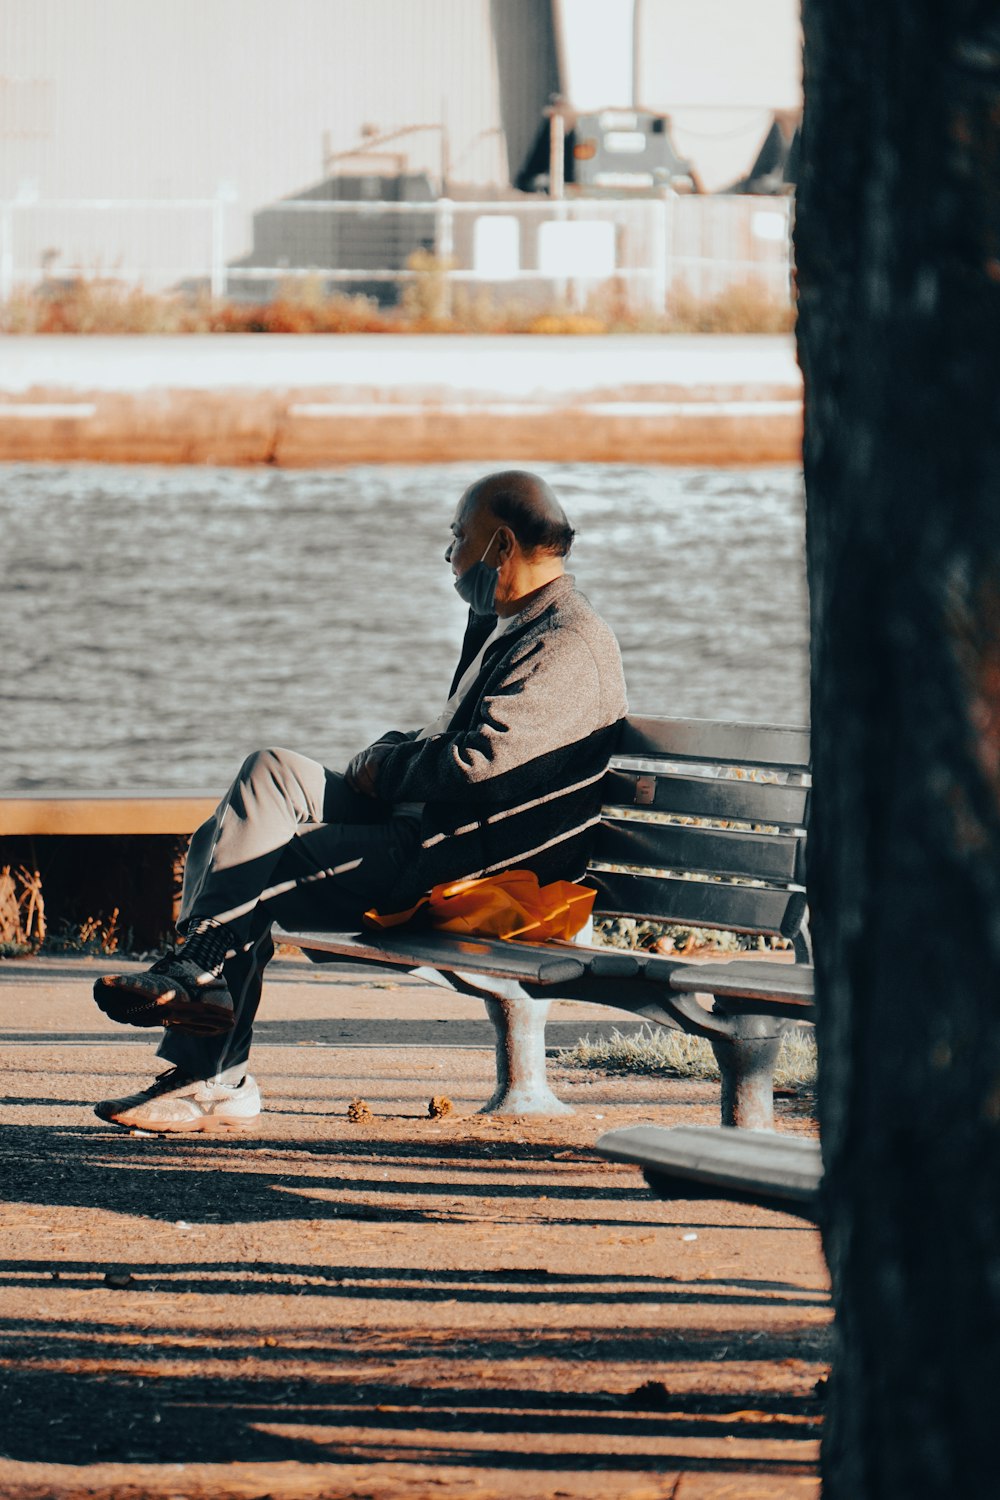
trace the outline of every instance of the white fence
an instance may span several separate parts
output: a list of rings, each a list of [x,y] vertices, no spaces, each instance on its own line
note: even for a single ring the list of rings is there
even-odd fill
[[[252,223],[253,245],[241,255],[233,243],[236,209],[224,192],[211,199],[47,200],[26,196],[0,204],[0,303],[21,287],[81,277],[111,279],[156,290],[205,289],[214,295],[264,300],[290,280],[312,277],[330,290],[364,290],[391,301],[405,283],[423,274],[411,261],[414,251],[425,251],[447,283],[488,290],[496,297],[581,306],[594,289],[611,284],[631,308],[662,312],[681,288],[696,300],[709,300],[734,285],[752,282],[777,301],[789,298],[791,201],[785,198],[672,195],[653,199],[527,199],[470,202],[441,199],[431,202],[281,200],[255,212]],[[246,214],[240,212],[240,233],[245,232]]]

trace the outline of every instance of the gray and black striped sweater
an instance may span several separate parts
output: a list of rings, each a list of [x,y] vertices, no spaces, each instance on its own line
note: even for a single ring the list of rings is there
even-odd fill
[[[486,653],[479,674],[459,704],[446,731],[422,740],[399,734],[384,736],[394,744],[377,769],[377,794],[384,801],[424,803],[417,854],[379,905],[383,911],[403,910],[437,883],[515,868],[531,868],[542,882],[582,877],[601,807],[601,784],[628,708],[620,651],[614,634],[566,574],[542,588]],[[493,618],[471,617],[453,687],[496,623]]]

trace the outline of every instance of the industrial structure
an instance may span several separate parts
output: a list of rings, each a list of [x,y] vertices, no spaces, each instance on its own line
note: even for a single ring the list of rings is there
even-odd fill
[[[665,191],[753,189],[756,158],[800,106],[798,15],[795,0],[170,0],[8,0],[0,14],[0,298],[16,284],[50,275],[106,275],[172,287],[210,275],[213,291],[231,290],[232,273],[317,267],[361,269],[377,241],[383,273],[402,269],[414,248],[441,250],[440,201],[510,203],[525,195],[629,199]],[[487,231],[479,260],[499,262],[508,227]],[[295,210],[295,236],[281,228],[288,202],[316,205]],[[321,205],[354,202],[354,210],[327,212]],[[783,189],[772,167],[757,175]]]

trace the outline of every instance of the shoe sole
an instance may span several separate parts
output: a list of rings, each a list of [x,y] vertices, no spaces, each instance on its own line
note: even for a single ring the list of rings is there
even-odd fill
[[[244,1119],[229,1119],[217,1116],[207,1116],[185,1122],[151,1123],[123,1120],[99,1114],[100,1119],[124,1129],[158,1135],[202,1133],[223,1133],[228,1132],[245,1133],[255,1128],[259,1123],[260,1116]]]
[[[118,982],[100,979],[94,984],[94,997],[101,1011],[116,1023],[147,1028],[161,1026],[201,1036],[221,1035],[232,1030],[235,1024],[234,1011],[206,1002],[193,1001],[184,991],[176,989],[154,996],[145,991],[133,990]]]

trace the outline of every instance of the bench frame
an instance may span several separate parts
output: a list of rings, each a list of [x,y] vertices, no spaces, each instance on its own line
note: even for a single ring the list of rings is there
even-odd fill
[[[722,1125],[761,1130],[773,1127],[773,1073],[782,1033],[790,1023],[813,1020],[812,972],[805,924],[804,851],[809,778],[807,731],[775,726],[645,719],[630,719],[605,784],[605,824],[588,880],[600,887],[595,912],[781,934],[792,943],[793,962],[739,959],[705,964],[644,952],[556,942],[534,945],[413,928],[374,932],[273,931],[276,940],[313,952],[406,970],[484,1000],[496,1033],[496,1089],[482,1111],[507,1114],[569,1113],[546,1079],[545,1025],[552,997],[604,1005],[709,1039],[720,1067]],[[645,869],[666,847],[671,861],[669,873]],[[608,865],[609,851],[628,867]]]

